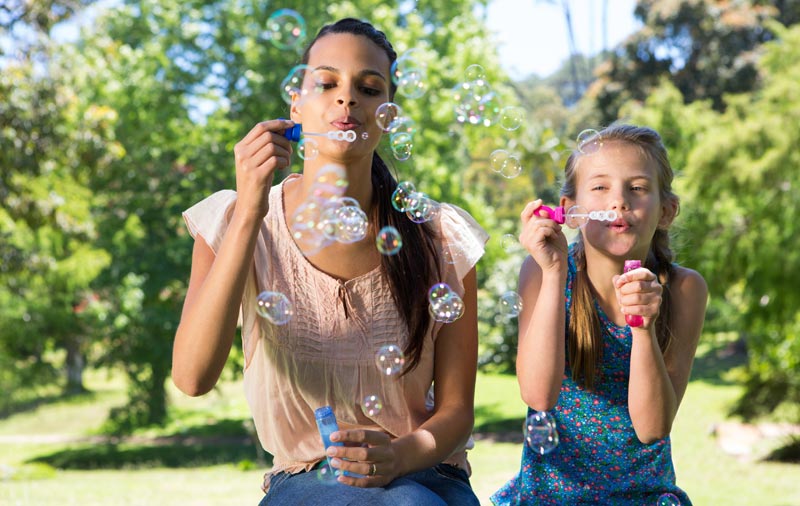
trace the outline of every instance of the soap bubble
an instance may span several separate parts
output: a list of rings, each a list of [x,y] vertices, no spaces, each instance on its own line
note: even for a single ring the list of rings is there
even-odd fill
[[[671,493],[667,493],[660,495],[656,503],[656,506],[680,506],[681,503],[678,497]]]
[[[597,130],[591,129],[587,129],[580,132],[577,137],[577,148],[580,153],[585,154],[590,154],[595,153],[603,146],[602,138]]]
[[[540,411],[533,413],[526,418],[524,433],[526,444],[535,452],[541,455],[548,453],[555,449],[559,442],[559,438],[555,420],[549,412],[545,411]]]
[[[362,410],[365,415],[369,417],[374,417],[380,414],[382,410],[383,406],[381,398],[375,394],[372,394],[365,396],[362,402]]]
[[[423,193],[417,191],[412,198],[418,201],[418,205],[414,209],[410,210],[406,213],[410,220],[416,223],[421,223],[433,220],[439,216],[440,212],[440,204]]]
[[[313,160],[318,156],[319,152],[318,143],[313,139],[307,138],[303,138],[298,141],[297,146],[297,152],[299,157],[304,160]]]
[[[405,181],[401,181],[397,186],[392,195],[392,204],[395,209],[400,212],[406,212],[415,209],[420,203],[414,195],[417,194],[415,186],[411,182]]]
[[[511,106],[507,106],[502,108],[499,115],[499,123],[502,128],[508,131],[513,131],[518,129],[523,123],[525,116],[525,111],[521,107]]]
[[[281,83],[280,95],[287,104],[291,104],[293,95],[304,95],[303,85],[305,73],[308,69],[308,65],[301,64],[292,68]]]
[[[513,291],[508,291],[501,295],[498,305],[499,314],[507,318],[513,318],[518,317],[522,309],[522,299],[519,294]]]
[[[398,104],[391,102],[380,104],[375,112],[376,123],[381,128],[383,132],[389,132],[391,123],[398,117],[402,115],[402,109]]]
[[[379,252],[384,255],[394,255],[398,253],[402,247],[402,238],[399,231],[395,227],[389,226],[384,226],[378,233],[376,237],[376,246]]]
[[[463,301],[457,293],[451,292],[450,294],[436,301],[429,304],[429,312],[435,321],[445,323],[451,323],[463,316],[465,308]]]
[[[492,152],[489,157],[490,167],[493,171],[498,173],[502,171],[504,166],[507,162],[511,155],[510,155],[508,151],[501,149],[497,149]]]
[[[477,64],[471,64],[465,71],[465,79],[467,82],[480,81],[486,81],[486,74],[485,70],[481,65]]]
[[[448,284],[444,283],[436,283],[429,289],[428,294],[428,299],[431,304],[434,304],[443,299],[450,296],[453,292],[451,288]]]
[[[412,135],[402,132],[390,135],[390,145],[392,153],[397,160],[402,161],[409,159],[412,153],[413,143]]]
[[[405,363],[405,358],[403,350],[399,346],[392,344],[381,346],[375,355],[376,364],[381,373],[388,376],[399,374],[402,370]]]
[[[338,483],[337,474],[326,460],[316,471],[316,476],[317,480],[326,485],[334,485]]]
[[[289,9],[280,9],[271,14],[267,21],[265,30],[262,35],[280,50],[299,50],[301,46],[305,43],[307,32],[306,23],[303,17],[296,11]]]
[[[282,292],[264,291],[257,296],[256,303],[256,311],[262,317],[267,319],[275,325],[283,325],[289,322],[293,315],[293,309],[292,305],[286,296]]]

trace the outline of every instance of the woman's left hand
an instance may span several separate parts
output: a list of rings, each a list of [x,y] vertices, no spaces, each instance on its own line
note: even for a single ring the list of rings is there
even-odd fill
[[[339,482],[358,487],[378,487],[385,486],[397,477],[397,456],[394,450],[390,436],[383,432],[371,430],[355,429],[357,430],[341,430],[331,434],[331,442],[341,442],[345,446],[330,446],[327,450],[327,454],[331,459],[332,466],[337,469],[363,475],[363,479],[343,474],[338,477]]]
[[[649,329],[658,317],[660,310],[663,289],[655,274],[649,270],[642,267],[620,275],[615,275],[612,279],[614,285],[618,303],[624,315],[639,315],[643,317],[643,329]]]

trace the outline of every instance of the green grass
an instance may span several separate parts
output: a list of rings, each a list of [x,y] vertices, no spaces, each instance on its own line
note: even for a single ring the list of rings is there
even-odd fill
[[[129,442],[69,442],[49,440],[41,436],[94,437],[109,408],[124,402],[124,384],[116,377],[94,374],[87,381],[94,393],[68,399],[61,399],[0,419],[0,505],[205,505],[211,506],[257,504],[262,495],[259,489],[264,468],[254,464],[258,457],[247,427],[248,411],[239,382],[224,383],[214,392],[200,398],[190,398],[170,388],[170,421],[162,428],[139,431]],[[800,465],[762,462],[742,462],[722,452],[708,432],[713,424],[725,420],[728,410],[741,391],[729,371],[739,363],[733,358],[719,358],[716,352],[721,343],[705,343],[673,430],[673,453],[679,485],[687,491],[696,506],[712,505],[785,506],[800,504]],[[481,375],[478,380],[476,396],[476,432],[481,434],[470,457],[473,468],[472,484],[483,504],[489,504],[488,497],[517,471],[520,457],[521,427],[525,412],[514,376]],[[216,444],[202,438],[217,436]]]

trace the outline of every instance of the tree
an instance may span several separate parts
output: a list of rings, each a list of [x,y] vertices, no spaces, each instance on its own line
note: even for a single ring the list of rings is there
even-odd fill
[[[124,157],[95,174],[89,187],[99,197],[97,246],[112,253],[112,261],[101,277],[102,285],[97,306],[105,317],[103,362],[124,367],[130,381],[130,402],[112,415],[116,426],[120,430],[162,421],[166,415],[165,381],[169,373],[172,342],[188,280],[191,243],[181,219],[181,211],[216,190],[234,187],[232,147],[258,120],[287,115],[287,106],[279,97],[280,82],[298,59],[297,52],[278,49],[263,34],[267,18],[282,5],[244,1],[196,0],[176,4],[160,0],[131,1],[96,20],[95,31],[85,31],[70,56],[93,70],[82,85],[81,99],[116,113],[112,136],[119,141]],[[414,154],[410,161],[393,161],[399,178],[410,180],[435,199],[452,201],[470,210],[483,223],[491,227],[491,212],[474,191],[464,186],[464,172],[486,132],[476,125],[454,125],[453,103],[447,91],[464,79],[464,71],[469,64],[481,62],[500,97],[512,95],[502,87],[502,77],[482,23],[475,18],[473,3],[439,0],[409,5],[403,1],[394,6],[374,1],[347,2],[328,6],[315,2],[293,2],[291,6],[309,22],[308,33],[313,34],[322,24],[340,17],[368,14],[371,21],[386,31],[400,53],[416,48],[422,63],[438,62],[427,67],[428,94],[417,100],[398,96],[398,100],[418,126],[414,139]]]
[[[795,0],[776,2],[753,1],[731,2],[720,0],[639,0],[634,14],[644,25],[640,31],[634,34],[614,51],[606,65],[599,70],[598,78],[588,92],[600,114],[601,124],[607,124],[618,118],[620,106],[630,100],[644,101],[654,87],[667,76],[680,91],[686,102],[709,99],[715,110],[723,110],[725,94],[746,92],[757,88],[759,81],[756,64],[760,45],[775,38],[774,31],[764,23],[773,18],[786,25],[797,22],[800,11],[800,2]]]
[[[681,172],[679,194],[684,198],[678,224],[685,239],[681,255],[687,265],[697,269],[707,278],[711,293],[710,325],[714,330],[740,333],[746,340],[748,351],[745,391],[736,409],[739,413],[749,416],[767,413],[779,408],[797,421],[800,416],[796,410],[800,397],[800,293],[800,254],[797,247],[797,219],[800,214],[800,198],[795,190],[800,184],[797,168],[800,163],[800,130],[786,126],[794,125],[800,117],[800,96],[793,91],[800,76],[800,26],[785,28],[773,21],[766,28],[778,38],[765,44],[758,68],[763,80],[761,90],[726,97],[724,112],[715,111],[710,101],[683,104],[685,97],[671,84],[663,82],[643,107],[630,103],[624,111],[636,120],[661,130],[669,146],[674,164]]]
[[[31,397],[33,389],[57,380],[62,361],[67,375],[61,383],[68,394],[83,391],[82,372],[91,343],[98,338],[92,312],[84,310],[93,297],[99,273],[109,265],[109,253],[93,243],[97,233],[93,204],[96,198],[86,184],[95,172],[113,162],[117,156],[110,126],[114,119],[112,111],[80,102],[45,32],[35,32],[30,40],[18,47],[14,59],[6,61],[0,81],[0,122],[3,126],[0,144],[0,250],[3,260],[0,275],[0,361],[8,367],[0,377],[0,387],[11,395],[3,396],[0,410]],[[32,15],[20,8],[14,10],[7,27]],[[42,16],[33,16],[38,26],[50,27]],[[66,352],[63,359],[55,352]]]

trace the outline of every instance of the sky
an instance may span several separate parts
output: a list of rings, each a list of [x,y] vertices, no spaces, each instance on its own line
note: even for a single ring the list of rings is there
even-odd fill
[[[520,79],[535,74],[544,77],[556,71],[569,55],[569,45],[568,32],[561,0],[490,0],[487,13],[487,23],[489,30],[495,33],[498,44],[501,65],[512,79]],[[570,8],[577,49],[581,54],[592,55],[602,50],[602,0],[566,0]],[[641,26],[632,14],[637,0],[608,0],[607,30],[608,48],[612,48]]]
[[[592,55],[602,50],[602,0],[490,0],[486,14],[488,28],[496,37],[501,65],[512,79],[521,79],[534,74],[544,77],[556,71],[569,55],[569,38],[562,3],[566,1],[570,8],[578,51],[587,55]],[[608,0],[608,47],[613,47],[640,27],[632,15],[637,0]],[[79,17],[79,23],[68,23],[56,28],[56,36],[68,41],[77,37],[77,24],[91,22],[91,15]],[[113,5],[117,0],[101,0],[98,5]],[[0,44],[6,45],[9,40],[0,40]]]

